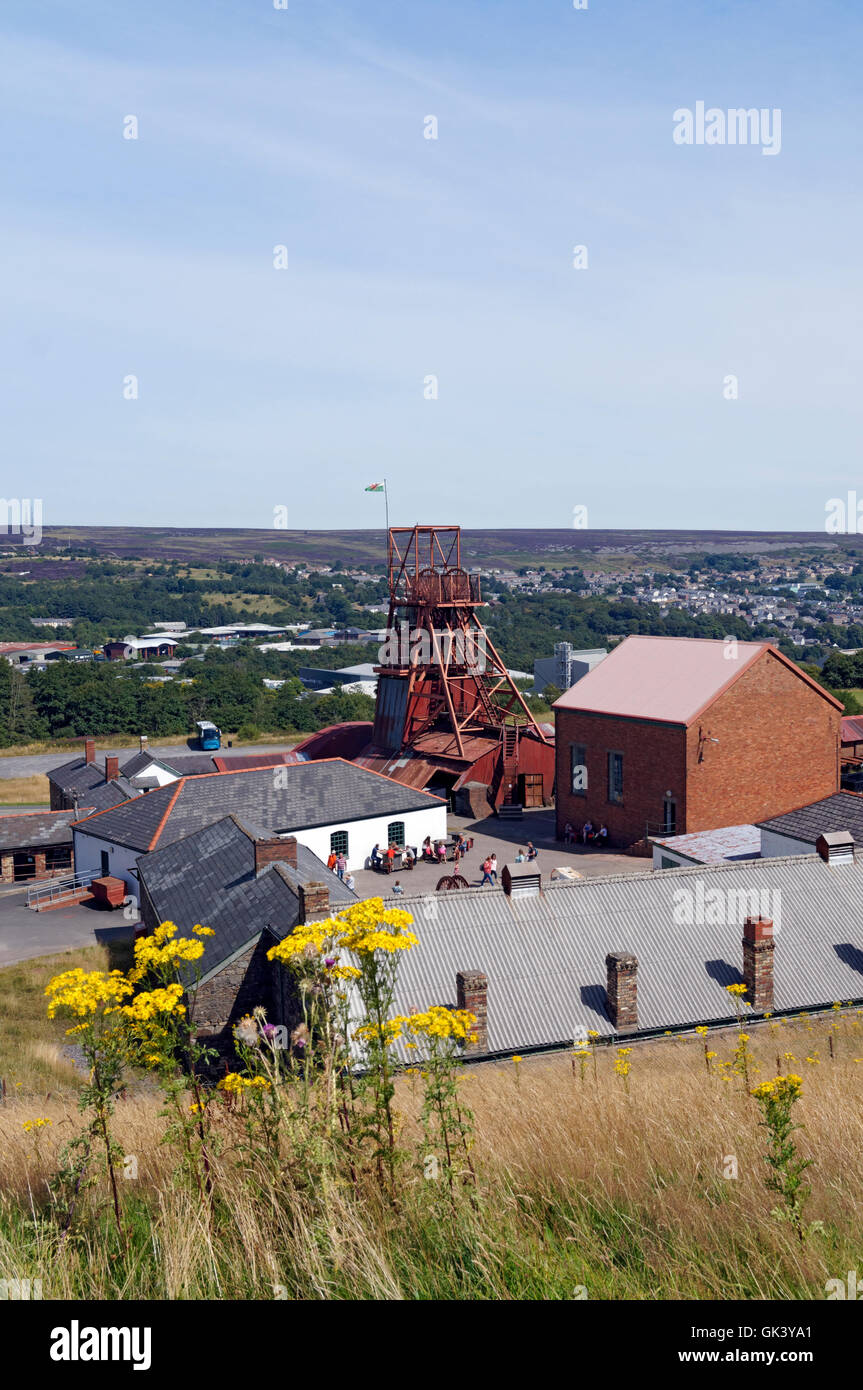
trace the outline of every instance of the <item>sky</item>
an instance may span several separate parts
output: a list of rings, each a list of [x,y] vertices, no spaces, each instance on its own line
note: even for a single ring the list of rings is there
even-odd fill
[[[0,148],[4,165],[0,236],[0,417],[5,495],[42,500],[43,524],[352,528],[383,525],[383,499],[363,488],[386,478],[392,523],[459,522],[465,526],[823,530],[828,500],[863,486],[861,459],[861,189],[863,8],[857,0],[590,0],[578,11],[570,0],[286,0],[152,0],[132,6],[112,0],[5,0],[0,15]],[[781,143],[771,154],[766,123],[756,144],[679,144],[680,117],[699,102],[723,112],[742,107],[781,113]]]

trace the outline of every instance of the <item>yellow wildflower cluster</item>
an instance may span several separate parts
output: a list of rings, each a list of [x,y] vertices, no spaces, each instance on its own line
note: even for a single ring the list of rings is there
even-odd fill
[[[181,1014],[185,1012],[185,1007],[182,1003],[183,987],[178,983],[172,983],[163,988],[158,988],[151,991],[139,993],[130,1004],[123,1006],[120,1011],[133,1023],[147,1023],[159,1015],[175,1013]]]
[[[738,983],[726,986],[726,991],[733,996],[744,996],[747,992],[747,987],[745,983]]]
[[[404,1031],[415,1035],[419,1034],[429,1038],[452,1039],[462,1042],[468,1041],[473,1036],[473,1028],[477,1021],[475,1015],[465,1010],[453,1010],[440,1006],[434,1006],[425,1012],[412,1014],[404,1022]]]
[[[22,1126],[23,1130],[28,1133],[35,1129],[35,1131],[47,1126],[50,1126],[52,1122],[49,1118],[38,1118],[34,1120],[24,1122]]]
[[[120,971],[105,972],[95,971],[87,972],[79,967],[66,971],[50,980],[45,989],[45,994],[50,997],[47,1012],[49,1018],[54,1018],[59,1010],[64,1010],[76,1017],[84,1019],[91,1018],[101,1012],[107,1014],[115,1011],[120,1002],[133,992],[131,984]]]
[[[631,1064],[628,1059],[632,1051],[632,1048],[618,1048],[614,1066],[615,1073],[625,1078],[629,1075],[631,1068]]]
[[[374,1022],[368,1022],[357,1027],[354,1031],[353,1035],[356,1040],[366,1041],[377,1039],[382,1039],[386,1045],[390,1045],[400,1037],[404,1026],[409,1021],[407,1016],[396,1016],[387,1020],[380,1026]]]
[[[218,1088],[230,1094],[240,1094],[248,1090],[269,1088],[270,1082],[260,1076],[250,1078],[231,1072],[226,1075],[218,1084]]]
[[[148,973],[159,969],[197,960],[203,955],[204,945],[202,941],[176,936],[178,929],[173,922],[168,921],[159,925],[152,933],[137,940],[134,949],[135,962],[128,979],[136,982],[142,980]],[[197,937],[214,934],[212,929],[197,925],[192,929]]]
[[[267,953],[269,959],[288,964],[305,955],[333,955],[333,965],[328,968],[331,976],[338,979],[355,978],[361,973],[357,968],[340,964],[336,953],[340,950],[361,954],[372,954],[379,950],[391,953],[418,945],[418,938],[408,930],[414,920],[408,912],[398,909],[385,908],[382,897],[365,900],[326,920],[303,924]]]
[[[762,1100],[796,1100],[802,1093],[802,1079],[798,1074],[790,1073],[784,1076],[777,1076],[756,1086],[750,1093],[757,1099]]]

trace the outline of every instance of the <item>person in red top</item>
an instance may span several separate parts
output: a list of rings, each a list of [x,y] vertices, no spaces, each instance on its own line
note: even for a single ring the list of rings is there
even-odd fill
[[[332,850],[327,860],[327,868],[332,871],[335,870],[337,859],[337,854]]]
[[[390,844],[386,853],[387,861],[387,872],[391,873],[394,867],[395,849],[394,845]]]

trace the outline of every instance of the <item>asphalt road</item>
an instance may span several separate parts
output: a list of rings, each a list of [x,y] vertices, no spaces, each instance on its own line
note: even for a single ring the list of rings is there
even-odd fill
[[[47,772],[74,759],[76,753],[68,751],[60,753],[25,755],[0,756],[0,778],[25,777]],[[152,743],[148,751],[169,761],[171,756],[196,756],[206,763],[214,756],[212,751],[206,752],[184,745],[160,746]],[[224,743],[219,753],[227,756],[277,752],[289,749],[294,746],[295,741],[260,745],[237,745],[230,749]],[[106,751],[112,755],[119,755],[121,763],[140,750],[137,744],[125,748],[101,750],[97,743],[97,761],[103,761]]]

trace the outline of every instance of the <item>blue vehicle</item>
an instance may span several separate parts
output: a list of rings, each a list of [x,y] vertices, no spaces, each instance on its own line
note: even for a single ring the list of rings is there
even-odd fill
[[[218,750],[220,746],[221,730],[210,721],[198,720],[196,724],[200,746],[204,751]]]

